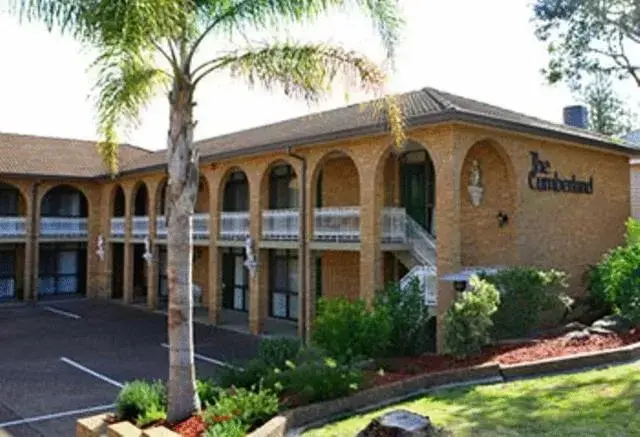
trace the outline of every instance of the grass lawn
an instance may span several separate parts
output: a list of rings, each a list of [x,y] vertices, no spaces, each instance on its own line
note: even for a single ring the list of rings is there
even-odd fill
[[[421,398],[361,416],[356,416],[327,426],[321,429],[310,430],[303,436],[312,437],[334,437],[353,436],[381,413],[399,407],[429,416],[437,425],[447,427],[455,436],[472,437],[484,436],[507,437],[623,437],[640,436],[640,365],[635,364],[571,375],[557,376],[490,386],[449,390],[431,394]]]

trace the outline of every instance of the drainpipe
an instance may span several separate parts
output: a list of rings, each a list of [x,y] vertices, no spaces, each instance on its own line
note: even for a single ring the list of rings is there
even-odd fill
[[[307,327],[308,323],[307,316],[307,303],[309,298],[309,288],[307,282],[307,269],[306,242],[307,238],[306,215],[306,181],[307,163],[305,158],[292,152],[291,147],[287,147],[286,150],[288,155],[297,160],[301,163],[300,188],[300,228],[299,249],[300,253],[299,257],[302,268],[301,269],[302,274],[299,279],[302,293],[300,294],[301,302],[300,308],[302,308],[302,317],[299,317],[299,322],[303,333],[302,338],[303,343],[307,344]]]
[[[31,250],[31,268],[33,269],[35,263],[33,262],[39,255],[37,252],[37,229],[36,227],[39,210],[37,200],[38,187],[42,182],[37,180],[32,184],[31,197],[31,236],[30,240]],[[29,300],[36,303],[37,289],[38,271],[32,271],[31,274],[30,288],[29,293],[31,294]]]

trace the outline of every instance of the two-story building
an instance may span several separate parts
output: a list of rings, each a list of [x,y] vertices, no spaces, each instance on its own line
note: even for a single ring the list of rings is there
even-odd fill
[[[571,274],[574,293],[581,292],[581,274],[608,249],[622,243],[625,221],[630,214],[629,159],[636,149],[580,128],[545,121],[426,87],[402,96],[409,140],[401,151],[392,146],[382,113],[355,105],[200,141],[201,181],[193,220],[194,282],[200,291],[199,302],[213,323],[223,324],[227,313],[242,318],[253,333],[262,332],[271,319],[283,319],[297,325],[299,334],[308,332],[318,297],[345,296],[370,300],[385,282],[420,278],[425,289],[425,301],[438,316],[438,322],[455,297],[456,289],[447,278],[468,268],[521,265],[563,269]],[[111,179],[92,142],[0,134],[0,299],[28,300],[78,294],[158,307],[166,300],[166,230],[164,218],[165,153],[122,145],[119,152],[120,174]],[[245,268],[247,238],[256,257],[256,270]]]

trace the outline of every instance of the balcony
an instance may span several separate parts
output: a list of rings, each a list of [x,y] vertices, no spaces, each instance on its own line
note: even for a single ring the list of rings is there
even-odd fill
[[[149,216],[133,216],[132,219],[132,238],[145,239],[149,234]]]
[[[300,213],[298,209],[281,209],[279,210],[267,210],[262,212],[262,238],[265,240],[288,241],[294,241],[299,239]]]
[[[194,214],[192,220],[192,234],[194,240],[207,240],[209,237],[209,214],[203,213]]]
[[[156,238],[159,240],[166,240],[167,236],[167,233],[166,220],[164,215],[160,216],[156,216]]]
[[[226,240],[243,240],[249,237],[249,211],[243,211],[239,212],[221,212],[220,229],[220,238]]]
[[[396,243],[405,244],[407,241],[407,217],[405,208],[393,207],[387,207],[383,209],[382,218],[382,232],[381,237],[383,243]]]
[[[314,209],[314,215],[313,238],[318,241],[335,242],[357,242],[360,238],[360,207],[328,207],[326,208],[318,208]]]
[[[88,234],[88,219],[85,217],[42,217],[40,223],[40,233],[41,237],[50,238],[87,238]]]
[[[17,217],[11,216],[9,217],[0,217],[0,239],[24,238],[26,235],[26,217]]]
[[[110,221],[110,234],[112,238],[125,238],[125,217],[112,217]]]

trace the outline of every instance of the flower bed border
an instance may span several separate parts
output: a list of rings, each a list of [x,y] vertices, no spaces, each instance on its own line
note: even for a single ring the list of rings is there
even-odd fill
[[[248,437],[285,437],[288,431],[331,420],[385,403],[394,402],[398,399],[417,395],[426,390],[440,388],[453,384],[475,384],[505,382],[517,379],[547,375],[570,371],[575,371],[602,366],[627,363],[640,360],[640,342],[618,348],[547,359],[532,362],[509,365],[503,365],[496,363],[487,363],[471,367],[421,374],[388,384],[364,390],[347,397],[308,405],[288,410],[273,418],[264,425],[251,433]],[[121,422],[107,426],[104,420],[108,413],[77,420],[76,437],[164,437],[180,436],[174,432],[162,427],[140,430],[128,422]]]

